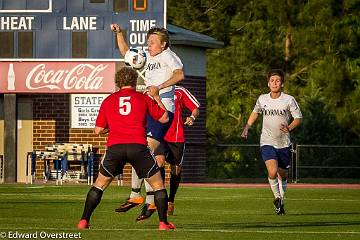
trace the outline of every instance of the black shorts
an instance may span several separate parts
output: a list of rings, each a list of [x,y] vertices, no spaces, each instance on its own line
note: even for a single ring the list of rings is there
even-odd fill
[[[164,141],[160,143],[160,145],[155,149],[154,154],[155,156],[160,155],[164,155],[166,160],[169,164],[180,166],[183,162],[183,158],[185,149],[185,143],[180,143],[182,142],[173,143]]]
[[[154,119],[149,115],[147,115],[147,124],[146,129],[147,137],[153,138],[154,139],[160,142],[164,140],[163,139],[165,135],[170,127],[174,117],[174,115],[173,113],[168,111],[169,121],[166,123],[161,123],[158,121]]]
[[[118,175],[123,172],[123,169],[126,163],[130,163],[135,170],[139,178],[148,178],[154,175],[159,169],[155,159],[151,154],[149,149],[145,145],[139,144],[116,144],[108,147],[104,158],[101,162],[100,169],[99,168],[100,173],[107,177],[114,177]]]

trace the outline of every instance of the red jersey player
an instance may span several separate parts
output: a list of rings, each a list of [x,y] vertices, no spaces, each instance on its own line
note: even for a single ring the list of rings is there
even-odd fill
[[[199,110],[200,104],[196,98],[186,89],[183,87],[176,86],[175,91],[175,110],[174,119],[171,125],[164,138],[164,141],[160,145],[155,151],[154,154],[159,166],[164,166],[165,161],[169,163],[171,168],[170,175],[170,190],[168,202],[168,215],[173,215],[174,207],[174,202],[175,196],[181,180],[181,167],[183,162],[183,158],[185,150],[185,143],[184,130],[183,125],[192,125],[199,114]],[[185,122],[183,122],[182,112],[185,107],[191,111],[191,115],[186,118]]]
[[[164,230],[175,229],[174,225],[167,221],[167,193],[158,167],[156,161],[151,154],[147,146],[145,130],[146,124],[146,115],[149,114],[156,120],[163,123],[168,122],[168,115],[165,107],[161,101],[158,92],[150,89],[150,94],[154,100],[146,95],[136,92],[135,88],[138,76],[135,70],[128,68],[123,68],[115,74],[115,82],[120,90],[112,94],[104,100],[100,108],[96,122],[95,133],[98,134],[109,133],[107,141],[107,148],[105,156],[100,165],[99,174],[94,184],[88,192],[82,217],[77,226],[80,230],[89,228],[89,222],[92,213],[100,202],[103,192],[111,182],[113,178],[123,171],[124,166],[127,162],[131,164],[139,176],[147,179],[149,184],[154,188],[155,200],[155,204],[159,213],[159,230]]]
[[[172,123],[164,138],[164,140],[154,152],[159,166],[163,167],[166,160],[171,165],[170,190],[168,206],[168,214],[172,216],[174,209],[174,200],[181,178],[181,168],[183,161],[183,157],[185,149],[184,125],[192,125],[199,114],[199,109],[200,105],[197,99],[184,87],[176,86],[175,89],[175,109],[174,118]],[[145,205],[153,205],[150,200],[145,204],[140,215],[135,219],[138,221],[144,220],[150,217],[156,209]],[[185,123],[183,120],[182,112],[185,107],[191,111],[191,115],[186,118]],[[147,191],[147,198],[149,195]]]

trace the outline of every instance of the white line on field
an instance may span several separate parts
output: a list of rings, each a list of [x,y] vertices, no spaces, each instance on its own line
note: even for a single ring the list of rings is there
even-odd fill
[[[228,200],[249,199],[256,200],[273,199],[269,197],[253,197],[249,196],[239,195],[237,196],[230,196],[208,197],[189,197],[181,196],[177,197],[177,201],[202,200]],[[340,198],[336,199],[332,198],[285,198],[286,201],[328,201],[351,202],[360,202],[360,199],[348,199]],[[75,198],[73,199],[83,198],[84,194],[58,194],[40,193],[36,193],[36,197],[42,196],[46,196],[47,200],[49,198],[63,198],[61,197],[70,198]],[[28,198],[30,193],[0,193],[0,196],[23,196],[27,198]],[[105,198],[112,196],[110,195],[106,196],[106,192],[105,194]]]
[[[269,197],[256,197],[246,196],[242,196],[238,195],[240,196],[232,196],[226,197],[228,196],[210,197],[179,197],[178,196],[177,201],[182,200],[226,200],[245,199],[259,200],[268,199],[273,199]],[[333,201],[356,202],[360,201],[360,199],[347,199],[341,198],[337,199],[329,198],[285,198],[286,201]]]
[[[174,231],[177,232],[208,232],[231,233],[266,233],[266,234],[270,233],[293,234],[344,234],[349,235],[353,234],[356,235],[360,235],[360,232],[350,231],[293,231],[281,231],[259,230],[244,230],[240,229],[238,230],[216,229],[195,229],[179,228]],[[81,230],[82,232],[85,231],[135,231],[142,232],[159,231],[155,228],[153,229],[121,228],[116,228],[112,229],[106,228],[93,228],[89,230]],[[16,231],[23,230],[35,230],[42,231],[46,230],[57,231],[75,231],[73,230],[80,231],[73,228],[42,228],[30,227],[22,228],[16,227]],[[0,226],[0,230],[8,230],[12,231],[11,228],[1,227]]]

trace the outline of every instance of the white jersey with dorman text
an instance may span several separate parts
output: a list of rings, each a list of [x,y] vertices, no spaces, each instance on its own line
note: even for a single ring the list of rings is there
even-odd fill
[[[145,68],[145,77],[144,81],[146,86],[158,86],[163,83],[170,79],[173,74],[173,71],[184,68],[180,59],[173,51],[168,48],[160,53],[152,57],[148,52],[147,55],[147,62]],[[175,109],[174,98],[175,90],[175,86],[170,86],[160,90],[159,94],[161,99],[167,110],[174,113]]]
[[[260,141],[260,146],[268,145],[272,146],[276,148],[282,148],[289,147],[291,143],[290,140],[290,133],[284,133],[280,130],[283,125],[289,125],[292,118],[302,118],[302,114],[298,105],[294,97],[284,93],[281,93],[280,97],[275,99],[271,98],[270,93],[261,95],[258,99],[253,110],[253,112],[263,115],[263,123]]]

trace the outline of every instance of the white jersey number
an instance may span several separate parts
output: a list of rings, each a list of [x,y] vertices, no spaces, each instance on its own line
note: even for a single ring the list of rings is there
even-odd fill
[[[125,97],[120,97],[119,100],[119,113],[122,115],[128,115],[131,111],[131,105],[130,101],[131,97],[129,96]]]

